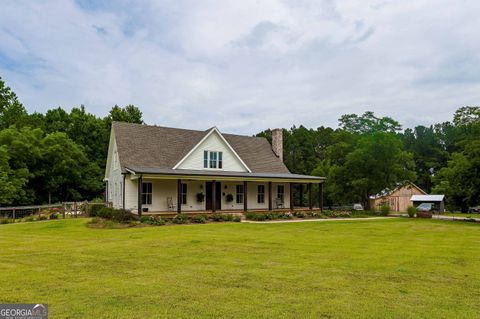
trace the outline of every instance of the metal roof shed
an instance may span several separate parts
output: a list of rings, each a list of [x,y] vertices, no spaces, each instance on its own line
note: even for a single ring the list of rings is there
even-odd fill
[[[445,195],[413,195],[410,200],[415,207],[423,203],[434,203],[439,212],[441,212],[441,213],[445,211],[445,202],[444,204]]]

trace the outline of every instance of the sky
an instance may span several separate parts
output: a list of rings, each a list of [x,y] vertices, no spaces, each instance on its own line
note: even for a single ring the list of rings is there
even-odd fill
[[[44,112],[51,108],[61,106],[67,109],[84,104],[88,112],[104,117],[113,105],[135,104],[143,111],[145,123],[202,130],[216,125],[221,131],[251,135],[268,128],[302,125],[309,127],[329,126],[337,127],[339,117],[344,114],[374,111],[377,116],[391,116],[407,128],[451,120],[455,110],[464,105],[480,105],[480,0],[419,0],[413,1],[383,0],[249,1],[168,0],[164,1],[24,0],[2,0],[0,7],[0,76],[16,93],[29,112]]]

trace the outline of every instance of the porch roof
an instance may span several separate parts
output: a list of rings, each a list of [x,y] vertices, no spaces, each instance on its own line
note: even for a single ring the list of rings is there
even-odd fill
[[[293,182],[322,182],[327,179],[324,177],[306,175],[287,173],[258,173],[222,171],[212,170],[198,170],[176,169],[172,169],[152,167],[126,167],[127,172],[137,175],[142,174],[156,176],[167,176],[171,178],[179,177],[211,179],[216,179],[220,180],[225,179],[232,179],[239,178],[247,180],[283,180]]]

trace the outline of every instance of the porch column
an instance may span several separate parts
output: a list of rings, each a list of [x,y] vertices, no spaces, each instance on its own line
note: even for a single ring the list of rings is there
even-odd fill
[[[216,183],[215,179],[212,183],[212,212],[215,212],[216,210]]]
[[[142,206],[143,202],[142,197],[143,186],[142,181],[142,177],[141,175],[138,179],[138,206],[138,216],[142,216]]]
[[[304,204],[303,199],[303,185],[302,183],[299,185],[300,189],[299,204],[300,207],[303,207]]]
[[[271,211],[272,209],[272,183],[270,180],[268,183],[268,191],[269,195],[268,210]]]
[[[122,194],[122,205],[124,211],[125,209],[125,184],[126,176],[125,174],[122,174],[123,176]]]
[[[105,202],[108,206],[109,194],[109,190],[108,186],[109,182],[107,179],[106,183],[106,187],[105,190],[106,188],[105,198]]]
[[[293,188],[294,184],[290,182],[289,185],[290,202],[290,210],[294,211],[294,206],[293,199],[294,201],[293,192]]]
[[[248,196],[247,181],[245,181],[243,182],[244,194],[244,210],[246,213],[248,208],[248,204],[247,202]]]
[[[319,183],[319,204],[320,212],[323,213],[323,183]]]
[[[177,213],[180,214],[181,214],[181,206],[182,202],[181,195],[181,187],[182,187],[181,183],[181,179],[178,179],[177,182]]]
[[[309,205],[309,209],[311,210],[313,209],[313,205],[312,190],[312,183],[309,183],[308,185],[308,189],[309,199],[308,197]]]

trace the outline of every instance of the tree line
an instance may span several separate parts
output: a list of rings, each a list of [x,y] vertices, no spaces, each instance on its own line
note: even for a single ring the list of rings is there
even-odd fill
[[[352,114],[343,115],[339,120],[339,127],[335,129],[322,126],[315,129],[302,126],[284,129],[284,162],[292,173],[317,175],[327,177],[324,192],[326,205],[341,205],[360,202],[367,206],[369,196],[407,181],[413,182],[428,192],[445,194],[450,208],[465,211],[471,206],[480,205],[480,107],[466,106],[458,109],[453,115],[452,121],[432,125],[405,129],[395,120],[389,117],[378,117],[372,112],[366,112],[362,115]],[[103,178],[112,120],[143,124],[142,112],[132,104],[122,107],[114,105],[106,117],[99,117],[87,112],[84,106],[74,107],[69,113],[60,107],[48,110],[45,114],[35,112],[29,114],[13,92],[0,77],[0,205],[15,205],[89,199],[101,196],[104,189]],[[266,130],[257,134],[271,140],[271,130]]]
[[[0,206],[11,205],[22,205],[69,201],[76,201],[101,197],[104,190],[103,180],[112,120],[136,123],[143,123],[142,113],[137,107],[130,105],[123,107],[113,106],[107,116],[102,118],[86,112],[85,106],[73,107],[69,113],[60,107],[48,110],[44,115],[36,112],[29,114],[16,95],[0,77]]]
[[[451,209],[467,211],[470,206],[480,205],[480,107],[466,106],[458,109],[453,115],[453,120],[432,125],[403,129],[399,123],[390,117],[377,117],[371,111],[360,115],[353,114],[343,115],[339,120],[339,127],[335,129],[322,126],[315,129],[302,126],[284,129],[284,162],[292,173],[307,174],[327,177],[324,188],[324,198],[326,206],[351,204],[357,201],[368,207],[370,195],[375,195],[386,189],[393,189],[404,181],[413,182],[428,193],[445,194],[447,199],[447,206]],[[271,139],[271,130],[266,130],[256,135]]]

